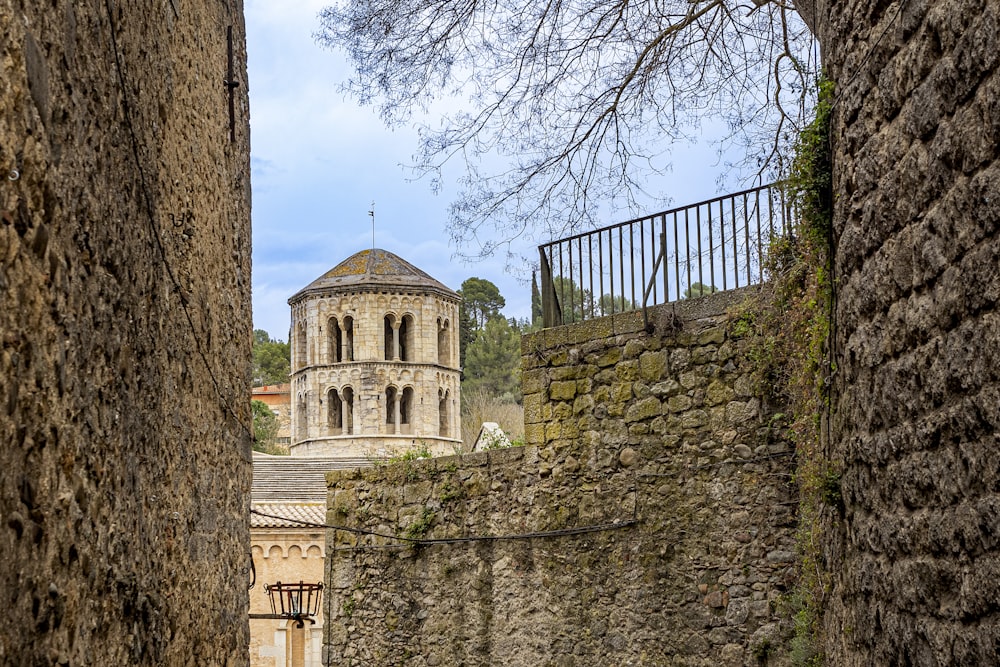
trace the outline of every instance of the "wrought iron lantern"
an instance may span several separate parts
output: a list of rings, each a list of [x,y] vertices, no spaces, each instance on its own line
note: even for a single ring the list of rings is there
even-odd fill
[[[315,625],[314,617],[318,615],[323,587],[322,583],[306,583],[302,581],[295,583],[284,583],[280,581],[274,584],[264,584],[264,590],[269,596],[272,614],[250,614],[251,619],[284,619],[296,621],[298,627],[303,627],[306,620]]]

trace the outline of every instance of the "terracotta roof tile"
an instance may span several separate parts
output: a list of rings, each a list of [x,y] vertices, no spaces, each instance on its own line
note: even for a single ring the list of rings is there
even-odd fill
[[[298,522],[303,521],[318,524],[324,524],[326,515],[325,505],[321,503],[254,503],[252,506],[254,510],[273,516],[263,516],[251,512],[251,528],[302,527]],[[274,517],[284,517],[286,520]]]

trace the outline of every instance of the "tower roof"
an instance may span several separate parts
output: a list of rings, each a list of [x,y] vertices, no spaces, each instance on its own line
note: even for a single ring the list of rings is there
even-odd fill
[[[361,251],[344,260],[308,285],[289,299],[289,303],[293,303],[312,292],[351,291],[359,288],[383,290],[430,291],[455,299],[459,298],[458,294],[413,265],[392,253],[381,249],[370,249]]]

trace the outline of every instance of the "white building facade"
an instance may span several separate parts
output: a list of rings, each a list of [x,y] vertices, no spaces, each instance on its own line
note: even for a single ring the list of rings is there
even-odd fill
[[[451,454],[461,444],[458,310],[460,295],[399,257],[384,250],[372,249],[352,255],[289,299],[291,310],[291,452],[293,456],[364,456],[381,457],[424,446],[436,455]]]

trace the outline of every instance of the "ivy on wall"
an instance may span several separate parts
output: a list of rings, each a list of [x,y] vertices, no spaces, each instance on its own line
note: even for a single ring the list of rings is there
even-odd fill
[[[733,325],[757,333],[751,358],[756,364],[755,382],[763,400],[790,408],[790,414],[774,416],[778,426],[787,427],[796,446],[796,481],[800,493],[798,539],[800,554],[798,589],[785,601],[785,612],[794,622],[794,634],[787,647],[793,665],[815,667],[823,664],[821,625],[822,612],[829,589],[829,575],[824,566],[819,545],[828,520],[837,516],[840,508],[839,467],[823,453],[830,406],[828,388],[836,368],[829,345],[836,283],[832,275],[832,220],[833,202],[830,127],[834,85],[825,79],[818,82],[818,100],[815,119],[800,133],[786,189],[795,210],[792,232],[773,241],[768,253],[769,292],[759,303],[747,308]]]

